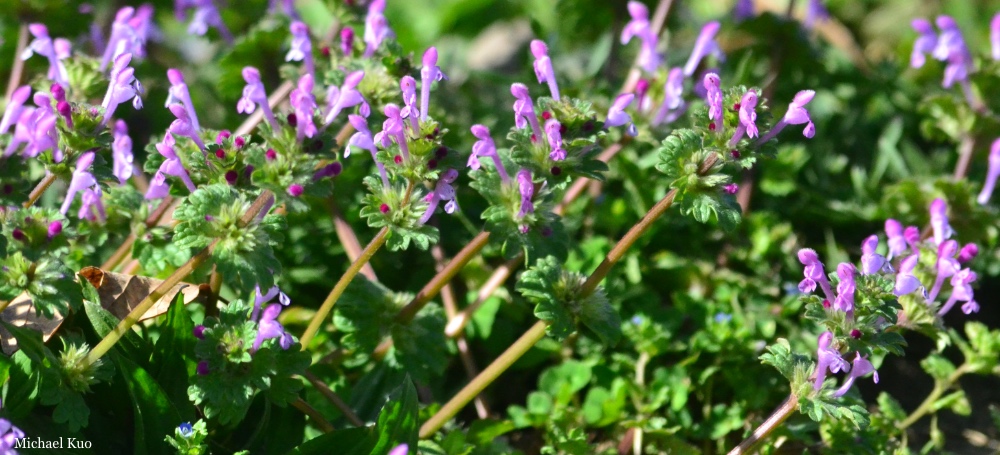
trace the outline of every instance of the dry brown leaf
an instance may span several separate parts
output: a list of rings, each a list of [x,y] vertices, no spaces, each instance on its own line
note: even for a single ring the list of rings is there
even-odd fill
[[[96,267],[86,267],[77,274],[82,278],[87,280],[97,289],[101,306],[119,319],[123,319],[130,312],[163,281],[143,276],[122,274],[105,271]],[[25,292],[12,301],[0,315],[0,319],[15,326],[25,327],[42,333],[43,341],[48,341],[64,320],[64,316],[56,312],[51,319],[38,315],[34,309],[32,300]],[[198,285],[187,283],[179,283],[172,288],[151,307],[139,320],[144,320],[154,318],[164,314],[175,299],[180,294],[185,305],[195,301],[209,292],[207,285]],[[16,340],[0,325],[0,347],[7,356],[13,354],[17,349]]]

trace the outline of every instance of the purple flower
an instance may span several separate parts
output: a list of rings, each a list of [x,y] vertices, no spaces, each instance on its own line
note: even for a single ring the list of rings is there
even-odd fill
[[[974,300],[973,290],[970,283],[977,281],[977,274],[966,267],[954,275],[951,279],[951,283],[953,287],[950,297],[938,312],[938,316],[944,316],[954,305],[957,301],[968,302],[962,307],[965,314],[969,314],[973,312],[978,312],[979,306]]]
[[[804,24],[807,29],[812,29],[817,20],[825,20],[829,18],[829,13],[825,7],[822,0],[808,0],[805,20]]]
[[[299,184],[290,184],[286,190],[289,195],[296,198],[302,195],[304,191],[304,187]]]
[[[914,226],[907,226],[903,232],[903,236],[906,242],[914,253],[919,253],[920,235],[920,231],[918,227]]]
[[[993,142],[988,160],[988,169],[986,178],[981,192],[978,196],[977,200],[982,206],[988,203],[992,195],[998,178],[1000,178],[1000,137]],[[3,133],[3,127],[0,125],[0,133]]]
[[[856,269],[851,263],[840,263],[837,268],[837,273],[839,280],[837,287],[837,296],[833,303],[836,308],[848,314],[848,318],[853,317],[854,303],[854,295],[856,288],[854,276]]]
[[[830,285],[825,273],[823,264],[819,259],[817,254],[814,249],[803,248],[798,251],[797,256],[800,262],[805,266],[804,271],[804,279],[799,283],[798,288],[800,292],[807,293],[813,292],[818,284],[823,291],[827,300],[833,301],[834,297],[831,290]]]
[[[913,271],[916,267],[919,261],[919,254],[914,254],[907,257],[900,263],[899,270],[896,276],[894,291],[894,295],[901,296],[915,291],[922,285],[919,280],[913,275]]]
[[[201,376],[208,376],[211,372],[208,361],[201,360],[203,361],[199,361],[196,367],[196,373]]]
[[[366,74],[360,70],[348,74],[340,87],[332,86],[328,88],[326,103],[328,107],[328,112],[324,121],[325,126],[331,124],[338,115],[344,109],[360,105],[360,114],[367,118],[370,113],[370,108],[363,95],[356,89]]]
[[[709,109],[708,112],[710,120],[716,122],[721,132],[723,117],[723,106],[724,96],[721,90],[721,80],[718,74],[710,72],[705,74],[703,84],[706,91],[706,98]]]
[[[314,66],[312,54],[312,44],[308,28],[302,21],[293,21],[290,26],[290,30],[292,37],[291,47],[285,57],[285,61],[304,61],[306,73],[310,75],[314,74]]]
[[[958,243],[954,240],[946,240],[938,246],[936,266],[937,275],[935,281],[928,298],[928,302],[933,302],[937,296],[945,279],[953,276],[958,273],[961,267],[959,262],[955,258],[958,248]]]
[[[437,65],[438,53],[436,47],[430,47],[425,52],[422,59],[423,66],[421,70],[421,97],[420,104],[421,120],[426,120],[428,115],[430,86],[433,81],[438,81],[447,80],[447,77]]]
[[[958,259],[959,263],[965,263],[970,261],[975,258],[978,254],[979,250],[978,246],[974,243],[968,243],[961,248],[958,255]]]
[[[366,44],[366,49],[363,57],[371,57],[385,38],[392,35],[392,32],[383,13],[385,6],[385,0],[373,0],[369,5],[369,7],[365,22],[364,40]]]
[[[102,104],[105,110],[105,114],[100,123],[99,127],[103,128],[110,119],[119,104],[132,100],[133,107],[136,109],[142,109],[142,102],[139,96],[142,91],[142,87],[138,80],[134,77],[134,69],[128,66],[131,60],[132,54],[125,53],[116,58],[112,67],[109,86]]]
[[[951,17],[943,15],[936,18],[936,23],[941,32],[938,39],[937,44],[933,51],[933,55],[936,59],[948,62],[945,71],[944,79],[941,85],[945,88],[949,88],[957,81],[967,82],[969,69],[972,64],[972,59],[956,22]]]
[[[177,136],[188,137],[201,149],[202,153],[207,156],[206,147],[199,135],[199,131],[195,129],[191,120],[183,106],[176,104],[172,104],[168,108],[176,118],[167,129],[167,133]]]
[[[516,99],[513,107],[515,114],[515,126],[518,128],[524,128],[529,122],[535,137],[532,140],[541,140],[542,136],[542,132],[535,113],[533,102],[528,89],[524,84],[518,83],[511,84],[511,93]]]
[[[735,147],[743,136],[744,131],[750,139],[758,136],[758,130],[755,123],[757,116],[755,110],[758,100],[757,93],[751,89],[746,92],[741,99],[739,113],[739,124],[729,142],[729,147]]]
[[[555,161],[563,161],[566,157],[566,150],[563,149],[563,143],[561,135],[561,124],[556,119],[552,118],[546,122],[545,127],[546,134],[550,147],[550,151],[549,158]]]
[[[166,159],[161,165],[150,182],[149,188],[145,196],[146,199],[159,199],[169,195],[169,186],[166,182],[166,176],[169,175],[181,178],[190,192],[194,192],[196,189],[181,161],[174,150],[175,140],[171,134],[167,133],[162,142],[156,144],[157,151]]]
[[[906,251],[907,243],[904,237],[902,225],[897,221],[893,219],[887,219],[885,222],[885,231],[887,235],[888,253],[886,260],[890,260]]]
[[[248,66],[243,68],[242,73],[244,79],[247,83],[243,89],[242,96],[238,102],[236,112],[250,114],[254,112],[257,105],[260,105],[265,117],[273,130],[278,130],[279,126],[270,107],[266,91],[261,81],[261,77],[259,72],[255,67]]]
[[[408,451],[408,445],[406,444],[400,444],[392,449],[389,453],[388,455],[407,455]]]
[[[720,23],[715,20],[704,25],[696,41],[693,51],[684,67],[684,75],[689,77],[693,75],[701,60],[706,56],[712,54],[718,61],[723,61],[725,57],[715,39],[715,37],[720,28]]]
[[[24,438],[25,438],[25,433],[17,427],[12,424],[9,420],[0,418],[0,454],[7,455],[16,455],[17,453],[14,449],[19,447],[18,442]],[[405,455],[405,451],[404,453],[398,455]]]
[[[192,333],[195,338],[200,339],[204,339],[204,332],[206,328],[204,325],[198,325],[193,328],[193,332]]]
[[[340,31],[340,45],[342,53],[346,56],[350,56],[352,53],[354,39],[355,35],[353,29],[350,27],[343,27]]]
[[[167,76],[171,86],[168,91],[168,96],[164,107],[168,107],[173,104],[182,104],[186,111],[192,128],[196,131],[200,130],[200,125],[182,72],[172,68],[167,70]]]
[[[72,175],[67,192],[66,197],[59,211],[64,215],[68,212],[70,205],[75,197],[76,193],[97,185],[97,181],[88,169],[93,164],[95,153],[89,151],[80,155],[76,164],[76,168]]]
[[[459,174],[457,170],[448,168],[437,182],[433,191],[427,195],[425,199],[429,204],[427,209],[419,221],[420,224],[425,224],[433,214],[441,200],[446,201],[445,212],[449,214],[453,213],[457,210],[458,206],[455,198],[456,194],[454,187],[452,185],[457,179]]]
[[[383,129],[374,136],[374,140],[379,143],[386,149],[391,145],[391,139],[395,139],[404,158],[409,159],[409,152],[405,129],[405,125],[401,115],[401,110],[396,104],[387,104],[384,108],[383,112],[387,117],[383,124]]]
[[[106,45],[99,68],[103,71],[106,66],[120,55],[124,53],[140,54],[144,52],[143,43],[133,26],[131,22],[135,15],[135,9],[127,6],[118,10],[111,27],[111,32]]]
[[[517,215],[518,219],[523,219],[523,217],[530,213],[534,213],[534,207],[532,200],[534,193],[534,185],[532,179],[531,171],[527,169],[521,169],[516,176],[518,187],[521,197],[521,203],[519,211]]]
[[[816,377],[814,384],[814,389],[819,390],[822,386],[828,369],[830,373],[836,373],[850,370],[850,365],[841,356],[840,352],[829,347],[833,340],[833,334],[828,331],[821,334],[818,338]]]
[[[948,221],[947,212],[947,204],[942,198],[936,198],[930,205],[929,209],[930,217],[930,223],[932,227],[935,244],[940,246],[942,242],[951,237],[954,233]]]
[[[25,111],[24,105],[31,93],[31,86],[27,85],[20,87],[14,91],[6,107],[6,109],[0,122],[0,134],[6,134],[9,128],[17,122]]]
[[[251,352],[256,352],[265,340],[279,338],[279,344],[283,350],[287,350],[293,343],[293,337],[285,331],[283,327],[277,320],[283,306],[276,304],[271,304],[265,308],[258,324],[258,331],[253,344],[251,348]]]
[[[503,183],[508,183],[510,179],[502,162],[497,152],[495,144],[487,127],[479,124],[471,126],[471,133],[478,139],[472,147],[472,153],[468,161],[467,166],[474,170],[478,170],[480,166],[479,158],[491,158]]]
[[[72,109],[69,103],[65,101],[60,101],[57,103],[56,110],[60,116],[64,118],[66,125],[68,129],[73,129],[74,127],[72,116]]]
[[[634,94],[630,93],[624,93],[617,96],[608,110],[604,127],[609,128],[619,126],[628,123],[627,133],[633,137],[638,133],[630,115],[624,111],[634,99]]]
[[[884,270],[891,273],[891,269],[886,258],[876,252],[879,243],[877,235],[871,235],[862,242],[862,255],[861,259],[862,267],[862,274],[867,275],[877,273]]]
[[[361,116],[350,114],[347,118],[356,131],[350,138],[346,147],[344,157],[350,156],[350,147],[352,146],[364,149],[370,151],[374,162],[379,170],[383,183],[384,187],[389,188],[389,181],[383,164],[376,159],[376,150],[373,137],[365,118]]]
[[[1000,60],[1000,13],[997,13],[992,19],[990,23],[990,32],[991,54],[993,60]]]
[[[81,192],[81,205],[78,214],[78,218],[93,221],[99,220],[103,222],[106,218],[106,212],[103,204],[101,200],[102,196],[102,192],[99,186],[95,185],[94,187],[85,189]]]
[[[270,13],[279,10],[283,13],[292,18],[297,20],[299,18],[298,14],[295,9],[295,0],[269,0],[268,12]]]
[[[312,94],[314,83],[312,74],[308,72],[299,78],[296,89],[291,92],[290,97],[290,103],[294,110],[297,120],[297,140],[301,142],[303,137],[313,138],[318,132],[313,120],[315,111],[317,107],[314,95]]]
[[[685,76],[680,68],[674,68],[669,71],[666,83],[664,87],[664,99],[653,121],[654,126],[665,122],[669,123],[677,119],[687,107],[683,98],[684,82]]]
[[[739,185],[735,183],[731,183],[724,186],[723,189],[725,193],[731,195],[735,195],[739,190]]]
[[[661,57],[656,51],[658,44],[658,38],[653,32],[649,19],[649,13],[647,7],[643,4],[637,1],[630,1],[627,6],[631,19],[622,30],[621,39],[621,44],[626,44],[631,41],[633,37],[639,38],[641,42],[641,47],[637,59],[637,64],[645,70],[651,73],[656,71],[661,62]]]
[[[737,0],[736,4],[734,5],[733,12],[734,19],[737,21],[741,21],[752,18],[755,14],[753,0]]]
[[[556,101],[560,100],[559,91],[552,63],[548,55],[548,50],[546,44],[540,40],[532,40],[530,44],[530,49],[535,58],[533,65],[535,73],[539,83],[547,83],[549,87],[552,97]],[[633,2],[630,1],[630,9]]]
[[[62,152],[58,148],[58,135],[56,129],[57,120],[51,105],[51,100],[46,93],[38,92],[33,95],[33,100],[38,108],[28,107],[23,109],[17,121],[12,139],[5,150],[3,157],[12,156],[23,143],[22,157],[33,158],[47,150],[53,150],[53,157],[55,162],[62,162]]]
[[[416,82],[413,77],[406,75],[401,78],[400,83],[401,92],[404,103],[404,107],[401,109],[400,114],[403,118],[408,118],[410,122],[411,131],[415,134],[420,132],[418,117],[423,118],[417,108]]]
[[[209,27],[215,27],[226,42],[232,44],[234,40],[232,35],[223,22],[220,14],[215,5],[213,0],[184,0],[185,7],[191,7],[195,8],[191,23],[187,29],[188,33],[202,36],[206,34]]]
[[[278,298],[282,306],[290,306],[290,298],[276,286],[271,287],[267,292],[262,294],[259,285],[256,285],[254,292],[254,307],[251,316],[251,321],[256,321],[260,310],[263,304],[270,302],[276,297]]]
[[[784,117],[763,137],[758,140],[758,143],[762,143],[771,139],[787,125],[807,124],[803,131],[803,135],[808,138],[812,138],[815,133],[815,126],[811,120],[809,113],[804,107],[813,99],[815,92],[812,90],[804,90],[797,93],[793,100],[789,105],[788,109]],[[741,102],[741,120],[742,118],[742,104]]]
[[[113,135],[114,139],[112,144],[113,160],[113,173],[119,180],[120,184],[124,185],[132,175],[134,170],[134,157],[132,151],[132,140],[128,134],[127,127],[124,121],[119,119],[115,123],[113,129]]]
[[[45,57],[49,60],[50,66],[46,76],[51,80],[61,85],[68,87],[68,75],[66,70],[62,63],[52,40],[48,34],[47,26],[38,23],[28,25],[28,30],[34,38],[25,49],[20,56],[21,60],[26,60],[36,53]]]
[[[925,54],[932,54],[937,45],[937,35],[931,23],[926,19],[920,18],[912,19],[911,26],[920,36],[915,41],[911,55],[910,64],[911,68],[921,68],[926,62],[926,58]]]
[[[858,352],[852,363],[849,374],[842,386],[835,391],[833,395],[835,397],[843,396],[850,389],[857,378],[863,377],[869,374],[874,373],[873,379],[876,384],[879,382],[878,374],[873,365]]]
[[[53,238],[61,233],[63,229],[63,225],[62,221],[57,220],[49,223],[47,230],[47,238],[51,240]]]

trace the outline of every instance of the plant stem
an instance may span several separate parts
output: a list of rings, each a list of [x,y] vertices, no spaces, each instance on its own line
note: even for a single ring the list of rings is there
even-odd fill
[[[934,404],[960,377],[969,372],[968,363],[964,363],[953,372],[949,377],[942,381],[935,381],[935,385],[933,390],[917,408],[903,421],[897,425],[897,429],[904,430],[916,422],[925,415],[931,412]]]
[[[26,23],[22,23],[19,28],[18,34],[18,38],[10,75],[8,80],[8,84],[5,96],[5,110],[7,104],[9,104],[15,90],[20,82],[23,73],[24,61],[20,57],[28,42],[28,35],[29,31]]]
[[[520,265],[524,258],[523,254],[519,254],[495,270],[490,277],[478,292],[476,300],[452,317],[450,317],[445,330],[446,336],[454,338],[462,334],[464,328],[472,318],[474,314],[478,309],[505,281],[510,276],[514,269]]]
[[[313,419],[322,432],[328,433],[334,431],[334,427],[323,417],[321,413],[306,402],[301,397],[297,397],[291,404],[298,409]]]
[[[364,249],[358,259],[353,262],[341,277],[322,304],[319,309],[313,317],[310,323],[300,339],[303,350],[307,349],[308,346],[329,314],[332,310],[334,305],[349,284],[360,271],[363,265],[368,262],[377,251],[385,242],[389,232],[388,227],[383,227]]]
[[[470,401],[479,394],[500,375],[544,337],[546,332],[547,323],[543,321],[538,321],[523,335],[461,390],[420,427],[419,435],[421,439],[427,438],[435,433],[449,420]]]
[[[356,427],[361,427],[365,424],[342,399],[325,383],[309,370],[306,370],[303,375],[329,402],[341,412],[350,423]]]
[[[966,133],[962,138],[959,145],[959,158],[956,164],[953,178],[957,181],[965,177],[972,157],[975,146],[975,139],[970,134]]]
[[[791,393],[768,418],[745,440],[736,447],[730,451],[728,455],[738,455],[752,453],[757,446],[767,437],[779,427],[797,409],[798,401],[798,397]]]
[[[23,207],[28,208],[32,206],[51,185],[55,182],[56,178],[55,174],[47,173],[43,179],[39,182],[29,195],[28,200],[24,202]]]
[[[361,256],[362,248],[355,232],[343,217],[332,198],[329,201],[329,207],[332,214],[336,233],[349,259],[353,261]],[[364,276],[371,281],[375,282],[379,281],[370,263],[365,263],[360,272]]]
[[[670,8],[672,4],[672,0],[660,0],[653,15],[650,28],[653,35],[658,36],[662,28]],[[619,93],[626,93],[634,91],[636,85],[641,75],[641,69],[634,63]]]
[[[488,243],[489,232],[482,231],[463,248],[441,271],[437,273],[399,313],[396,318],[397,323],[409,323],[419,310],[438,294],[442,287],[446,284]]]
[[[111,271],[123,262],[128,257],[132,247],[137,239],[135,233],[130,233],[123,241],[119,247],[101,266],[101,270]],[[147,229],[151,228],[157,225],[174,201],[171,196],[166,196],[160,203],[154,211],[150,213],[145,222]]]
[[[209,258],[219,240],[215,240],[208,246],[203,249],[177,269],[149,294],[107,335],[89,352],[84,362],[84,366],[88,366],[97,361],[113,347],[117,342],[161,297]],[[261,193],[241,219],[241,225],[250,224],[262,210],[266,206],[270,206],[273,202],[273,194],[266,190]]]

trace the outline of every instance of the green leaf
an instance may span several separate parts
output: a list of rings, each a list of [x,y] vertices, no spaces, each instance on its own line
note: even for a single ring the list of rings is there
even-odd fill
[[[86,280],[81,280],[82,285],[85,289],[86,297],[84,308],[89,321],[99,337],[103,338],[113,331],[121,321],[100,305],[100,300],[96,293],[96,289]],[[149,354],[149,348],[148,343],[132,330],[127,330],[118,342],[112,348],[133,361],[141,365],[146,365]]]
[[[396,324],[392,329],[393,348],[389,359],[393,364],[397,364],[419,381],[427,382],[442,375],[449,362],[449,342],[444,334],[444,330],[446,322],[442,308],[435,305],[428,305],[421,309],[409,324]]]
[[[112,354],[111,358],[118,368],[133,405],[134,445],[136,454],[145,453],[161,453],[166,454],[172,452],[161,436],[171,434],[176,426],[182,422],[181,417],[155,379],[145,370],[123,356]]]
[[[288,455],[328,455],[332,448],[336,448],[337,454],[348,455],[368,455],[372,454],[377,441],[376,435],[373,427],[360,427],[333,431],[307,441],[288,453]]]
[[[535,316],[544,321],[548,322],[547,333],[557,339],[562,340],[575,330],[573,315],[563,303],[556,298],[554,286],[562,277],[561,267],[554,256],[547,256],[538,260],[534,266],[522,273],[516,288],[524,297],[536,304],[534,311]]]
[[[189,313],[184,305],[183,296],[179,295],[167,312],[166,317],[161,326],[161,332],[153,348],[152,358],[149,371],[160,385],[164,385],[164,390],[171,402],[186,419],[193,419],[195,415],[194,408],[188,400],[186,390],[189,385],[189,374],[195,363],[193,356],[196,340],[193,334],[194,326]]]
[[[403,383],[392,395],[379,414],[375,429],[377,440],[371,452],[372,455],[385,455],[394,447],[402,443],[406,443],[411,447],[416,447],[419,427],[419,409],[415,387],[410,379],[406,378]]]
[[[932,354],[921,361],[921,367],[930,375],[937,380],[942,382],[947,380],[951,374],[955,373],[956,367],[952,363],[942,356],[937,354]]]
[[[621,320],[619,314],[611,305],[608,299],[604,293],[603,289],[598,289],[590,296],[584,299],[580,304],[579,319],[583,324],[598,335],[602,343],[609,346],[613,346],[617,344],[621,337]]]

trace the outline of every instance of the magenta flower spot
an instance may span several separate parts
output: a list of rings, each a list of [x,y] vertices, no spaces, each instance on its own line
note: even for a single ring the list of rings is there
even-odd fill
[[[804,24],[807,29],[812,29],[814,26],[816,21],[826,21],[829,17],[829,13],[824,4],[823,5],[823,0],[808,0]]]
[[[50,89],[50,93],[53,99],[57,101],[57,102],[66,101],[64,88],[58,83],[53,83]]]
[[[314,72],[314,65],[312,55],[312,44],[308,27],[302,21],[293,21],[290,26],[290,30],[292,37],[291,47],[285,57],[285,61],[303,61],[305,66],[306,74],[311,77]]]
[[[288,113],[286,116],[286,121],[291,127],[296,128],[298,125],[298,117],[294,112],[292,113]]]
[[[434,81],[438,81],[447,80],[447,77],[437,65],[438,53],[436,47],[430,47],[425,52],[422,59],[421,80],[420,119],[424,120],[428,117],[430,84]]]
[[[63,226],[62,222],[57,220],[50,222],[47,228],[47,236],[49,240],[60,234],[63,230]]]
[[[235,185],[237,182],[239,175],[237,171],[233,170],[228,170],[224,175],[224,177],[227,183],[231,185]]]
[[[558,166],[552,166],[554,167],[550,168],[550,173],[554,176],[559,176],[561,173],[562,172],[560,167]]]
[[[711,131],[715,131],[717,127],[715,122],[710,122],[708,126],[708,129]]]
[[[343,109],[345,109],[356,106],[360,106],[359,111],[363,117],[367,117],[370,113],[370,106],[357,88],[363,79],[365,75],[364,71],[359,70],[351,73],[346,76],[344,82],[340,87],[332,86],[328,88],[326,97],[327,113],[324,119],[324,125],[330,125]]]
[[[216,137],[215,142],[217,145],[222,145],[225,140],[230,138],[231,134],[229,130],[223,130],[218,133]]]
[[[814,389],[819,390],[822,386],[828,371],[835,374],[840,372],[850,370],[850,365],[841,356],[840,352],[830,347],[833,340],[833,334],[828,331],[823,333],[818,337],[817,360],[817,366],[815,371],[816,377],[814,383]]]
[[[214,217],[212,215],[208,215],[206,214],[204,218],[206,222],[212,222],[214,221]]]
[[[993,60],[1000,60],[1000,13],[996,13],[993,17],[990,23],[990,32],[991,54]]]
[[[878,374],[874,367],[866,358],[862,357],[860,353],[856,353],[856,356],[852,363],[849,374],[842,386],[835,391],[833,396],[838,397],[843,396],[850,389],[857,378],[863,377],[874,373],[873,380],[877,384],[879,380]]]
[[[703,85],[706,91],[706,100],[709,108],[708,115],[711,121],[710,126],[710,130],[715,130],[716,124],[723,125],[723,101],[724,97],[721,88],[721,80],[718,74],[710,72],[704,75]]]
[[[621,44],[627,44],[634,38],[638,38],[641,42],[641,47],[636,62],[638,66],[651,73],[655,72],[659,66],[662,60],[661,56],[657,53],[658,40],[657,36],[653,31],[649,19],[649,13],[647,7],[643,4],[637,1],[629,1],[627,6],[631,19],[625,26],[622,31],[621,38]]]
[[[850,336],[855,339],[860,339],[862,336],[862,332],[858,329],[852,329],[850,332]]]
[[[822,302],[822,304],[823,308],[828,310],[832,307],[832,303],[828,299],[824,299]]]
[[[384,15],[385,4],[385,0],[373,0],[369,5],[368,11],[365,22],[364,40],[366,44],[366,49],[363,56],[367,58],[372,56],[385,38],[393,35]]]
[[[383,203],[380,205],[380,209],[381,213],[386,214],[390,211],[390,208],[388,204]]]
[[[204,339],[204,332],[206,328],[204,325],[198,325],[193,328],[193,336],[198,339]]]
[[[215,156],[220,160],[225,158],[226,156],[226,154],[224,150],[223,149],[219,149],[215,151]]]
[[[542,119],[547,121],[548,120],[552,118],[552,116],[551,112],[547,111],[543,111],[541,115]]]
[[[983,205],[987,204],[991,197],[997,182],[1000,177],[1000,137],[992,143],[988,161],[987,175],[980,193],[977,198],[977,202]],[[4,129],[0,127],[0,133]]]
[[[533,65],[534,70],[539,83],[547,83],[550,90],[551,96],[554,100],[560,100],[559,89],[555,78],[555,74],[551,60],[548,55],[548,48],[544,42],[540,40],[532,40],[530,44],[530,49],[535,58]]]
[[[395,155],[394,158],[394,163],[397,164],[401,164],[403,160],[401,155]]]
[[[433,170],[434,169],[437,167],[437,160],[433,159],[429,159],[427,163],[427,169]]]
[[[730,155],[732,159],[737,160],[741,158],[741,154],[738,150],[734,149],[730,151]]]
[[[73,125],[72,112],[71,107],[69,103],[65,101],[59,101],[57,104],[56,110],[65,121],[68,129],[73,129]]]
[[[287,189],[287,193],[293,197],[297,197],[301,196],[304,190],[302,186],[298,184],[291,184]]]
[[[26,236],[22,230],[18,228],[14,228],[12,232],[12,237],[16,240],[24,242],[26,238]]]
[[[731,183],[724,186],[724,192],[728,194],[733,195],[737,193],[739,188],[738,184],[734,183]]]
[[[439,147],[435,150],[435,158],[440,159],[444,159],[448,154],[448,150],[446,147],[443,146]]]
[[[261,81],[261,77],[259,71],[253,67],[248,66],[243,68],[242,75],[246,83],[239,101],[237,105],[237,112],[249,114],[253,113],[258,105],[260,106],[263,111],[265,117],[273,130],[277,131],[280,127],[269,104],[267,94]]]
[[[958,255],[958,259],[959,263],[965,263],[970,261],[975,258],[978,254],[979,250],[978,246],[974,243],[968,243],[961,248]]]
[[[353,29],[350,27],[345,27],[340,30],[340,48],[343,55],[348,56],[352,55],[353,45],[355,35]],[[325,52],[324,56],[329,57],[329,47],[324,47]]]
[[[267,161],[273,161],[277,158],[277,154],[275,150],[273,149],[268,149],[265,153],[265,157]]]
[[[210,370],[208,362],[203,360],[203,361],[198,362],[196,369],[196,373],[201,376],[205,376],[210,374]]]
[[[720,29],[720,23],[715,20],[704,25],[700,32],[695,44],[694,48],[684,68],[683,74],[688,77],[692,76],[703,58],[709,55],[713,56],[719,61],[725,61],[725,56],[714,38]]]

